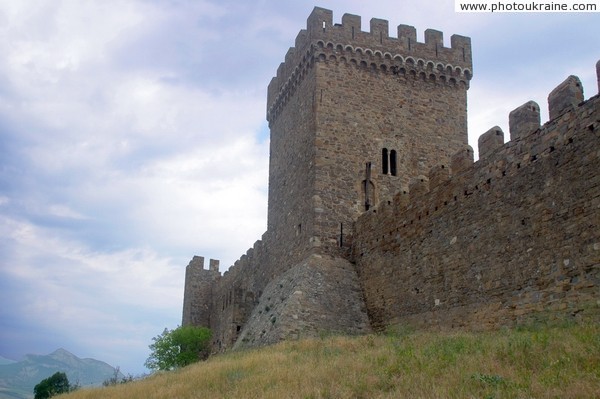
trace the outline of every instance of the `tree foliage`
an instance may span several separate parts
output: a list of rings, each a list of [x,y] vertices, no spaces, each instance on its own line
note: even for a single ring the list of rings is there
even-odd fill
[[[153,342],[149,347],[151,351],[149,358],[145,361],[145,366],[152,370],[170,370],[182,367],[207,358],[209,354],[211,332],[208,328],[192,326],[182,326],[173,330],[165,329],[161,335],[152,338]]]
[[[66,375],[64,372],[57,372],[50,377],[43,380],[34,387],[34,399],[46,399],[54,396],[60,394],[69,392],[72,388]]]

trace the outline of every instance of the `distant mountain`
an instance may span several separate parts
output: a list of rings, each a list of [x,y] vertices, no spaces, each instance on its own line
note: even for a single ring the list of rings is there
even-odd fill
[[[41,381],[59,371],[66,373],[70,383],[85,386],[100,385],[106,380],[114,376],[115,369],[107,363],[93,359],[81,359],[67,351],[63,349],[59,349],[48,355],[26,355],[25,360],[17,362],[5,363],[0,363],[0,399],[24,399],[33,398],[33,388]]]
[[[5,358],[1,356],[0,357],[0,366],[3,365],[12,364],[10,363],[15,363],[15,361],[10,359]]]

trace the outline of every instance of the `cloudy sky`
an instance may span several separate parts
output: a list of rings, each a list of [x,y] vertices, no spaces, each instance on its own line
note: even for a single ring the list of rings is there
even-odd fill
[[[478,135],[497,124],[507,132],[508,112],[532,98],[541,105],[545,122],[547,93],[572,73],[581,77],[587,99],[597,93],[595,63],[600,57],[600,14],[455,14],[453,0],[403,0],[368,2],[363,0],[309,1],[243,0],[0,0],[0,281],[0,355],[17,360],[27,353],[47,354],[61,346],[81,357],[95,357],[132,374],[141,374],[152,337],[180,323],[185,267],[194,254],[220,259],[222,271],[232,264],[266,229],[269,136],[265,117],[267,85],[315,4],[333,10],[336,23],[345,12],[361,15],[365,31],[372,17],[388,19],[392,37],[398,24],[415,25],[420,41],[427,27],[444,31],[447,46],[453,33],[473,37],[474,75],[469,93],[469,141],[475,148]]]

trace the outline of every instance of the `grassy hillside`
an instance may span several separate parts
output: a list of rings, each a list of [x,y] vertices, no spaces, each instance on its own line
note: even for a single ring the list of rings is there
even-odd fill
[[[83,390],[61,397],[65,399],[102,398],[108,399],[191,398],[600,398],[600,325],[537,326],[483,333],[424,333],[398,330],[387,334],[352,337],[326,337],[288,342],[256,350],[225,354],[175,372],[157,374],[144,380],[115,387]]]

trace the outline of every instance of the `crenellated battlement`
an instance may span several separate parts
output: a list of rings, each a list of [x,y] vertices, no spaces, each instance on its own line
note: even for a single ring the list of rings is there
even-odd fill
[[[598,109],[600,102],[600,94],[583,102],[583,88],[578,77],[570,76],[550,93],[548,100],[549,113],[553,118],[544,125],[540,127],[540,107],[535,101],[529,101],[509,113],[510,141],[505,144],[503,130],[496,126],[481,135],[478,141],[479,161],[473,162],[473,149],[467,145],[453,156],[449,165],[440,164],[433,167],[427,176],[417,176],[411,180],[408,189],[398,193],[390,200],[385,200],[358,218],[357,224],[370,226],[365,229],[370,231],[374,224],[380,223],[382,214],[393,214],[395,218],[403,218],[402,226],[410,229],[416,220],[432,216],[447,206],[455,206],[462,201],[467,201],[474,192],[491,189],[498,179],[511,178],[543,158],[565,151],[571,150],[575,134],[597,134],[600,130],[600,115]],[[383,233],[381,237],[374,236],[368,243],[367,247],[377,248],[387,235]],[[567,127],[575,120],[585,125],[579,132]],[[363,252],[369,248],[361,248],[359,252]]]
[[[411,180],[409,187],[360,216],[355,224],[353,254],[365,293],[369,316],[374,329],[382,329],[391,324],[400,323],[423,327],[494,328],[513,325],[541,312],[557,317],[590,317],[596,321],[599,315],[595,301],[599,279],[598,256],[600,249],[600,202],[600,157],[600,93],[583,102],[583,89],[578,77],[570,76],[549,94],[548,103],[551,119],[540,127],[539,106],[531,100],[509,114],[510,140],[504,144],[504,133],[497,125],[478,138],[480,160],[473,162],[472,149],[467,146],[452,158],[450,164],[435,165],[426,176],[419,176]]]
[[[341,24],[333,23],[333,12],[316,6],[307,21],[307,28],[300,31],[295,41],[295,46],[289,49],[283,62],[277,70],[277,74],[271,81],[268,88],[267,109],[267,119],[270,123],[278,114],[316,62],[339,62],[376,73],[381,73],[400,79],[418,79],[436,84],[467,88],[472,75],[472,59],[470,38],[458,35],[451,35],[451,47],[445,47],[443,41],[443,32],[427,28],[424,33],[425,42],[417,41],[416,28],[408,25],[398,25],[397,30],[397,37],[389,37],[388,20],[374,18],[370,20],[370,32],[361,31],[361,17],[344,13]]]

